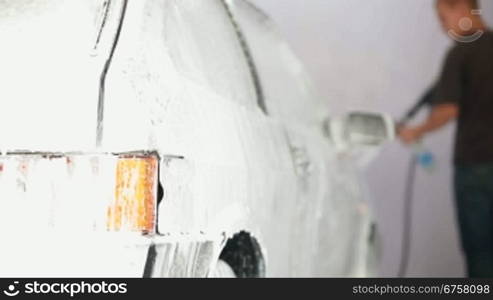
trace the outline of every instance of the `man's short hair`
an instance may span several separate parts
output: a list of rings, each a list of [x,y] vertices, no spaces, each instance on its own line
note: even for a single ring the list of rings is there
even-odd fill
[[[471,9],[479,9],[480,5],[479,4],[479,0],[437,0],[437,3],[441,3],[440,2],[447,4],[451,6],[455,6],[460,3],[464,3],[468,5]]]

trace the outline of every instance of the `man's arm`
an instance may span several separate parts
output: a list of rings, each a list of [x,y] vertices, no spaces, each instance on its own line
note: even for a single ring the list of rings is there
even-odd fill
[[[400,138],[404,143],[409,144],[417,142],[426,134],[442,127],[458,116],[460,103],[463,97],[464,75],[464,68],[466,61],[467,48],[462,45],[456,45],[451,48],[446,57],[441,74],[433,92],[433,98],[430,102],[432,109],[428,119],[420,126],[409,128],[404,127],[397,131]]]
[[[400,138],[403,142],[407,144],[411,144],[416,142],[420,140],[423,136],[430,132],[434,131],[442,127],[451,121],[457,118],[459,113],[459,109],[457,104],[449,103],[445,103],[433,107],[429,116],[427,120],[422,124],[418,126],[414,127],[405,127],[398,130],[398,134]]]

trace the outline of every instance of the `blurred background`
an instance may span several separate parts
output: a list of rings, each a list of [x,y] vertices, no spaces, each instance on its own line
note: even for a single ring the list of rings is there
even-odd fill
[[[438,74],[446,51],[451,42],[441,29],[434,9],[434,0],[308,0],[251,0],[271,16],[300,59],[304,62],[321,95],[327,100],[327,108],[333,116],[355,109],[386,112],[397,119],[415,102],[432,83]],[[451,277],[464,276],[464,268],[460,251],[455,221],[451,188],[451,154],[454,126],[450,126],[425,141],[425,145],[436,155],[437,165],[433,173],[419,171],[416,182],[411,254],[408,276]],[[396,276],[401,252],[402,212],[404,188],[410,150],[397,142],[386,146],[383,152],[367,171],[373,205],[383,240],[381,276]],[[482,0],[483,14],[489,25],[493,26],[493,0]]]

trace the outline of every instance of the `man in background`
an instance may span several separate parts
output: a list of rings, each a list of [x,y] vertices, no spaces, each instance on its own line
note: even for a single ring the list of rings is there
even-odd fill
[[[493,33],[488,31],[482,18],[477,0],[437,0],[437,9],[443,28],[455,42],[446,57],[442,72],[433,92],[432,108],[428,119],[419,126],[400,129],[399,134],[402,141],[409,144],[417,142],[425,135],[442,127],[454,119],[458,119],[454,156],[454,183],[457,213],[463,250],[466,258],[468,274],[471,277],[493,277]]]

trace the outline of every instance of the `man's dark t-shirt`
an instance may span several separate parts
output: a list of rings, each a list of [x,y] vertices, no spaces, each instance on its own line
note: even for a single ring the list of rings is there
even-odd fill
[[[433,104],[457,103],[459,107],[459,114],[455,145],[455,156],[454,160],[456,165],[468,165],[488,163],[493,163],[493,32],[486,32],[477,40],[469,43],[459,42],[449,51],[438,83],[435,89]]]

